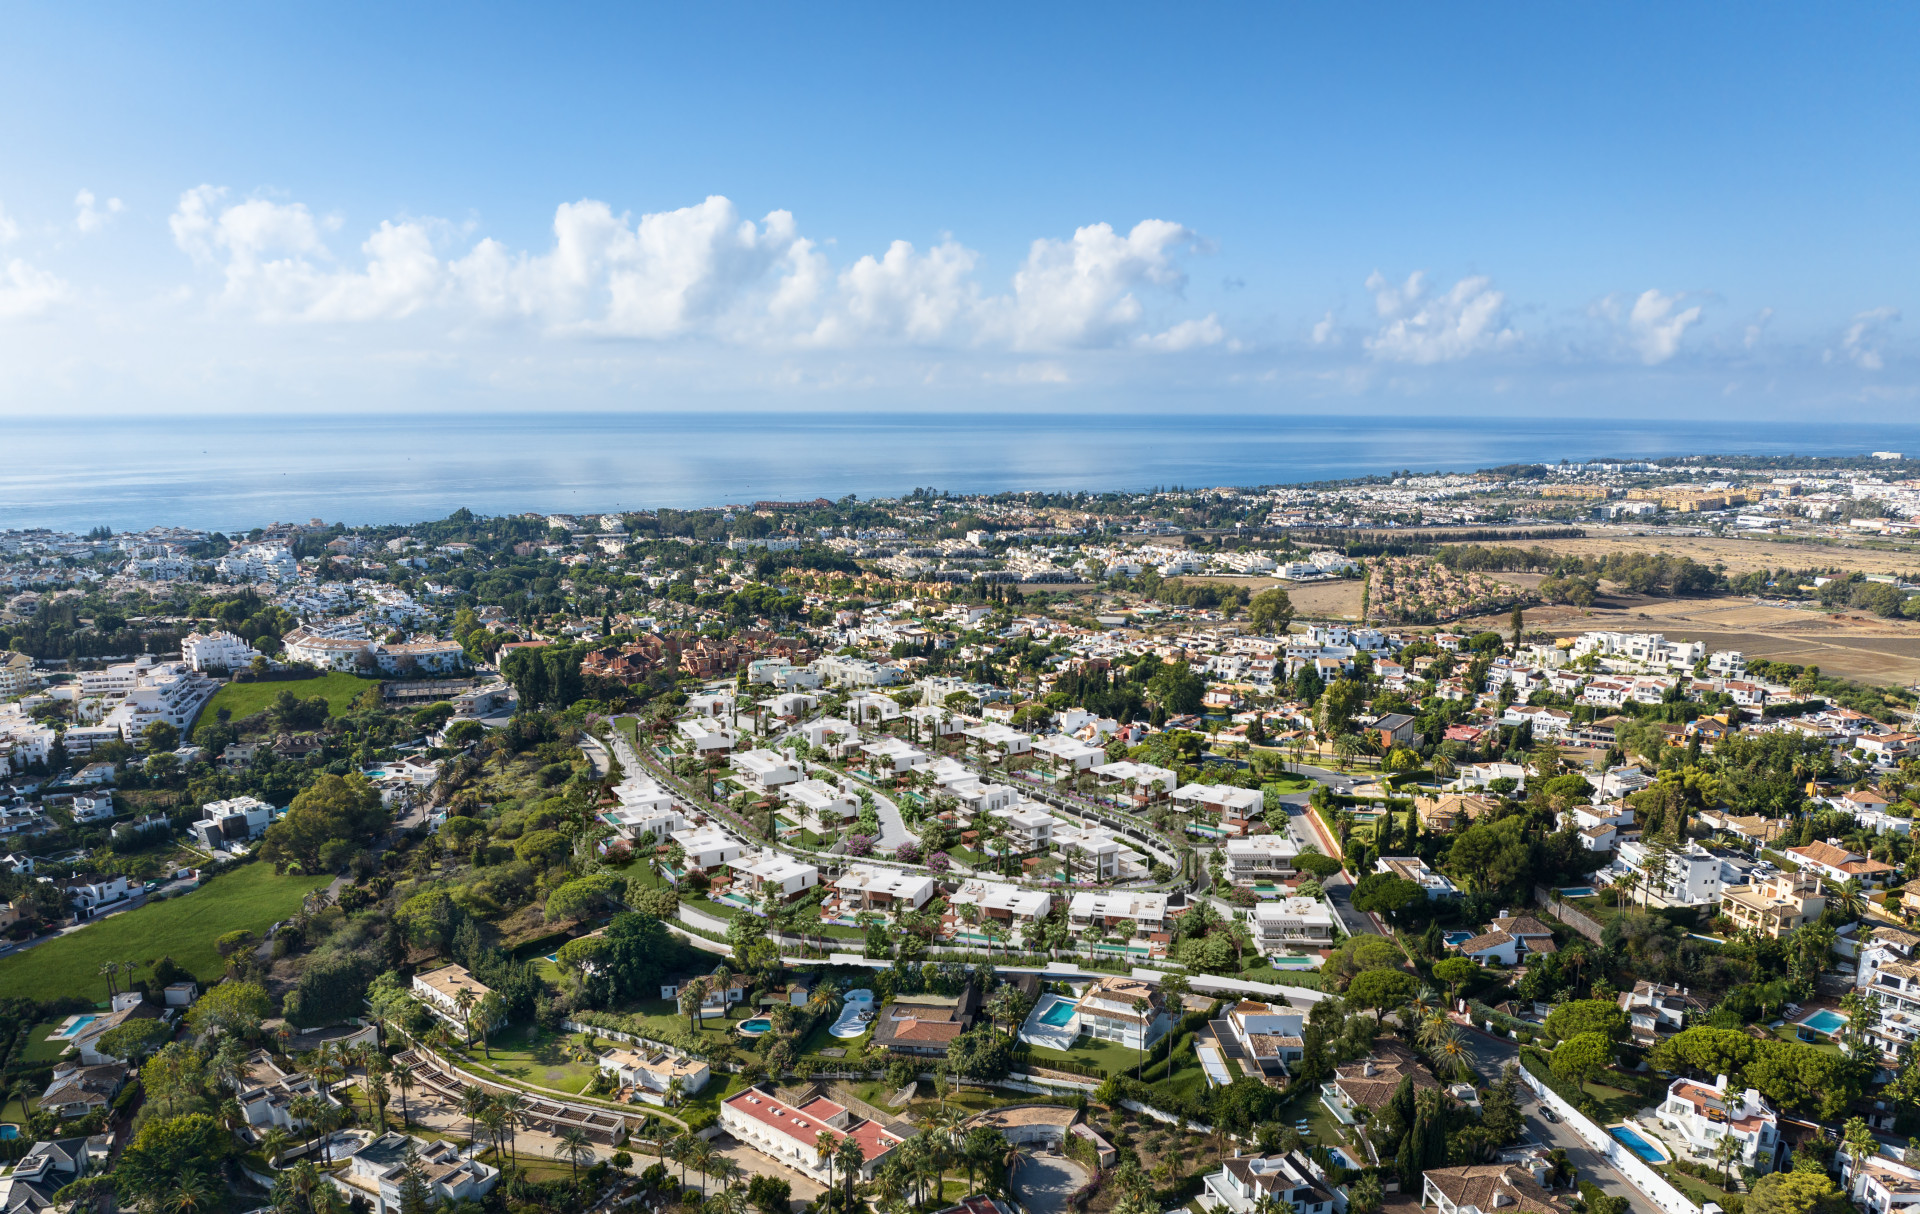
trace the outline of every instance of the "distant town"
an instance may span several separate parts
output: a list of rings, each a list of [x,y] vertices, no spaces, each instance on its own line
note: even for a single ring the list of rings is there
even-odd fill
[[[719,1214],[877,1211],[1374,1214],[1387,1208],[1548,1214],[1776,1210],[1792,1176],[1835,1173],[1871,1214],[1920,1202],[1920,717],[1920,457],[1873,451],[1853,458],[1692,457],[1388,475],[1318,485],[739,502],[702,509],[448,517],[405,525],[238,521],[231,529],[0,533],[0,1209],[372,1211],[575,1209],[706,1201]]]

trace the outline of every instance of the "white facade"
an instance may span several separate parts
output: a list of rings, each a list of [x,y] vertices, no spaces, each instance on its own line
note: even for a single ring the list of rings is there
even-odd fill
[[[1332,946],[1336,937],[1333,916],[1326,904],[1311,898],[1292,897],[1278,900],[1262,902],[1249,910],[1249,920],[1256,943],[1263,953],[1271,954],[1292,949],[1313,949]]]
[[[211,668],[230,670],[240,669],[250,664],[256,653],[248,642],[229,632],[219,630],[205,635],[196,631],[183,638],[181,645],[183,658],[193,670],[203,673]]]
[[[742,843],[717,829],[710,828],[675,831],[673,841],[682,847],[689,867],[711,872],[740,857],[747,850]]]
[[[1295,873],[1294,859],[1299,855],[1299,847],[1290,836],[1281,834],[1269,834],[1246,837],[1228,838],[1224,847],[1228,880],[1236,885],[1251,885],[1256,882],[1290,879]]]
[[[1779,1143],[1777,1115],[1757,1090],[1730,1091],[1724,1075],[1713,1085],[1678,1078],[1670,1084],[1666,1100],[1659,1106],[1657,1114],[1661,1124],[1678,1133],[1699,1160],[1712,1160],[1721,1138],[1732,1137],[1742,1145],[1734,1163],[1763,1172],[1772,1172]]]

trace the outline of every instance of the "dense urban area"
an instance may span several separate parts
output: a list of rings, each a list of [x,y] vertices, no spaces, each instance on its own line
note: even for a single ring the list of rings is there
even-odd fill
[[[1714,457],[1415,473],[1302,486],[757,502],[600,515],[453,515],[404,527],[308,523],[0,535],[0,1212],[138,1209],[146,1214],[674,1210],[1339,1214],[1434,1208],[1445,1214],[1829,1214],[1920,1207],[1920,851],[1911,829],[1920,793],[1920,461],[1883,451],[1849,459]]]

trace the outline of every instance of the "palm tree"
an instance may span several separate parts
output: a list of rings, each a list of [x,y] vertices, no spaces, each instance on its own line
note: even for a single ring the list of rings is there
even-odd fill
[[[196,1169],[183,1172],[161,1207],[170,1214],[197,1214],[215,1204],[220,1196],[210,1176],[204,1172]]]
[[[689,1133],[682,1133],[674,1136],[666,1145],[664,1152],[666,1158],[678,1164],[680,1168],[681,1190],[685,1189],[686,1169],[687,1165],[692,1156],[693,1148],[698,1141]]]
[[[524,1109],[525,1099],[518,1091],[507,1090],[494,1097],[494,1102],[503,1115],[503,1127],[507,1133],[512,1159],[517,1165],[517,1130],[526,1122]]]
[[[286,1131],[278,1126],[271,1126],[260,1136],[260,1150],[270,1166],[276,1165],[279,1157],[286,1149],[291,1139]]]
[[[1714,1145],[1714,1154],[1720,1166],[1722,1190],[1727,1190],[1730,1183],[1730,1162],[1739,1156],[1743,1148],[1743,1142],[1738,1136],[1729,1133],[1723,1135]],[[1877,1151],[1877,1142],[1872,1149]]]
[[[828,1131],[822,1130],[816,1136],[815,1148],[820,1158],[826,1165],[829,1176],[826,1188],[829,1193],[834,1192],[834,1172],[838,1139]]]
[[[415,1073],[412,1065],[404,1062],[395,1062],[391,1074],[393,1083],[400,1091],[403,1108],[403,1128],[410,1128],[411,1124],[408,1094],[415,1081]]]
[[[1849,921],[1861,917],[1867,902],[1861,879],[1855,875],[1834,887],[1831,896],[1832,903]]]
[[[584,1161],[590,1164],[594,1161],[595,1155],[593,1146],[584,1131],[577,1127],[566,1127],[556,1137],[563,1157],[568,1160],[573,1178],[577,1184],[579,1164]]]
[[[115,980],[118,970],[117,962],[102,962],[97,968],[96,972],[106,978],[109,991],[110,999],[118,993]]]
[[[470,1015],[472,1009],[478,1001],[478,997],[472,989],[464,987],[456,993],[455,999],[463,1024],[467,1031],[466,1045],[470,1049],[472,1041],[472,1025]]]
[[[490,1096],[477,1085],[467,1086],[462,1093],[460,1103],[461,1112],[466,1116],[469,1122],[469,1140],[473,1139],[476,1133],[475,1124],[492,1102]]]

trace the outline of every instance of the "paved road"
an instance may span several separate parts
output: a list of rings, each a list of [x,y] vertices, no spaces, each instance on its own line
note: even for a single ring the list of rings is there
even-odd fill
[[[1543,1105],[1522,1082],[1519,1101],[1531,1139],[1547,1146],[1563,1148],[1582,1180],[1591,1181],[1609,1195],[1627,1198],[1633,1211],[1659,1213],[1659,1207],[1630,1183],[1563,1121],[1548,1121],[1542,1114]],[[1518,1046],[1511,1041],[1495,1037],[1475,1029],[1468,1029],[1478,1069],[1490,1080],[1496,1079],[1507,1064],[1518,1062]]]
[[[910,840],[917,844],[919,839],[908,830],[898,806],[891,798],[881,795],[876,791],[874,795],[874,805],[881,828],[881,834],[877,844],[880,849],[890,851]]]
[[[1381,934],[1379,927],[1370,916],[1355,911],[1351,905],[1351,878],[1343,872],[1333,874],[1322,882],[1329,905],[1348,934]],[[1309,845],[1324,854],[1327,849],[1306,816],[1312,812],[1306,805],[1289,800],[1287,806],[1289,835],[1303,850]]]

